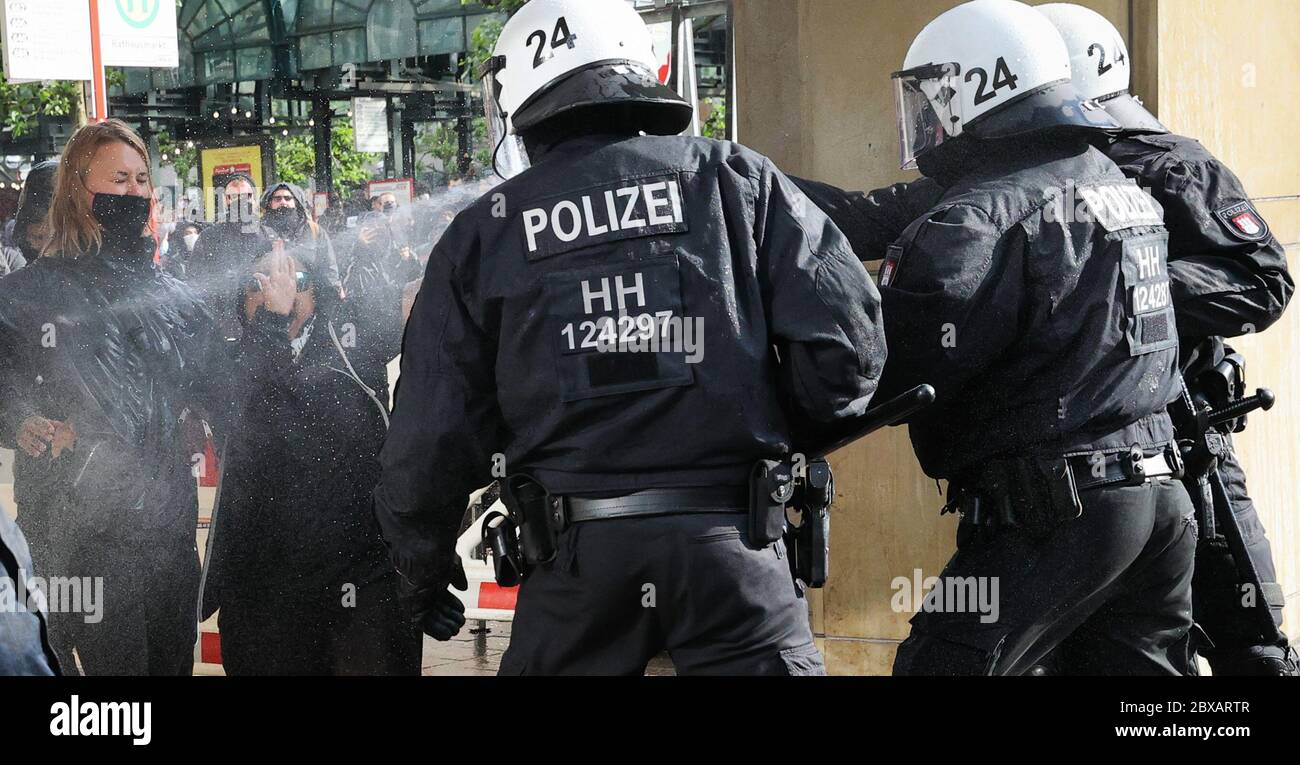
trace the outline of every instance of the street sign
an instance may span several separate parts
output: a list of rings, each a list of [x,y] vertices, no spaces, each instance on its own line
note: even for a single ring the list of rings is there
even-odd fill
[[[3,58],[6,79],[11,83],[41,80],[90,80],[92,73],[91,34],[86,0],[3,0],[0,24],[3,28]]]
[[[176,7],[174,0],[99,0],[99,17],[103,62],[107,66],[176,68],[179,64]]]
[[[399,206],[409,205],[414,198],[414,180],[409,178],[401,178],[367,182],[367,198],[373,198],[385,193],[393,193],[398,202]]]
[[[360,152],[387,153],[389,140],[386,99],[368,98],[352,98],[354,141],[354,149]]]

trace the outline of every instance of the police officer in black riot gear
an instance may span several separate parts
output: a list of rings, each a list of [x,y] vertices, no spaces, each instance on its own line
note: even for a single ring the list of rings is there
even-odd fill
[[[1116,126],[1102,110],[1082,100],[1072,85],[1065,45],[1042,16],[1012,0],[976,0],[941,15],[918,35],[896,80],[905,162],[913,157],[926,179],[866,195],[846,195],[826,185],[801,181],[803,190],[843,226],[863,259],[882,258],[879,275],[890,353],[879,396],[921,381],[931,382],[939,395],[935,407],[911,420],[911,436],[920,463],[929,475],[949,480],[949,510],[961,513],[957,550],[897,654],[896,674],[1021,674],[1050,654],[1068,658],[1069,671],[1084,674],[1189,674],[1194,523],[1166,405],[1178,395],[1177,345],[1160,209],[1085,139],[1088,133]],[[960,591],[982,578],[999,583],[999,617],[960,609]]]
[[[1294,290],[1284,250],[1234,174],[1194,139],[1170,133],[1129,91],[1130,69],[1122,36],[1102,15],[1076,4],[1055,3],[1037,7],[1059,30],[1073,59],[1073,81],[1085,97],[1096,98],[1121,127],[1106,148],[1108,155],[1162,205],[1170,235],[1170,270],[1180,343],[1180,364],[1192,399],[1223,407],[1224,397],[1244,389],[1244,362],[1222,339],[1266,329],[1279,319]],[[1230,551],[1205,536],[1210,524],[1203,524],[1193,589],[1196,622],[1208,635],[1209,643],[1200,647],[1215,675],[1298,675],[1296,656],[1281,628],[1284,601],[1268,539],[1246,487],[1244,470],[1232,448],[1229,426],[1214,429],[1224,444],[1216,465],[1207,466],[1207,475],[1187,475],[1188,489],[1202,513],[1212,505],[1208,483],[1220,479],[1258,581],[1242,581]],[[1266,602],[1272,624],[1258,625],[1249,612],[1256,601]],[[1109,51],[1108,67],[1098,65],[1098,55]]]
[[[428,635],[447,640],[464,622],[463,609],[447,587],[464,583],[453,545],[469,492],[492,481],[493,454],[504,454],[503,496],[511,514],[488,525],[501,580],[523,577],[510,644],[500,672],[640,674],[655,654],[667,649],[680,673],[823,674],[801,587],[792,577],[785,543],[751,520],[768,497],[751,498],[751,479],[794,450],[823,448],[842,423],[864,412],[876,388],[885,353],[877,290],[839,231],[818,210],[798,208],[798,191],[765,158],[737,144],[674,135],[686,127],[691,107],[654,78],[648,32],[635,12],[620,0],[532,0],[507,23],[483,79],[499,168],[529,166],[458,215],[435,249],[408,324],[392,422],[381,456],[383,475],[375,491],[375,509],[415,615]]]

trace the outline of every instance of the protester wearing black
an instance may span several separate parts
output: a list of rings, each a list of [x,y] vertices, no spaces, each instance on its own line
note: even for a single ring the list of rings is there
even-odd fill
[[[310,217],[307,194],[300,186],[286,182],[279,182],[269,186],[262,195],[259,208],[262,222],[272,230],[285,244],[285,252],[301,264],[309,266],[321,277],[320,285],[330,285],[336,288],[341,284],[341,272],[329,235]]]
[[[251,177],[239,175],[228,180],[217,214],[217,221],[202,232],[186,262],[186,280],[205,300],[217,323],[219,336],[227,340],[237,339],[242,329],[237,302],[248,265],[271,251],[278,234],[262,223],[257,213],[253,198],[255,187]]]
[[[206,226],[201,222],[195,221],[181,221],[168,237],[169,244],[168,253],[162,264],[163,268],[177,278],[186,279],[186,267],[197,244],[197,240]]]
[[[397,309],[401,289],[381,281],[362,284],[342,302],[326,271],[283,257],[296,276],[280,314],[270,300],[258,305],[259,296],[274,289],[275,273],[262,280],[263,291],[244,290],[255,309],[241,337],[234,362],[252,381],[240,396],[237,424],[230,429],[221,489],[210,545],[210,561],[203,593],[203,616],[218,609],[225,670],[232,674],[419,674],[421,636],[397,604],[397,576],[383,546],[368,497],[380,474],[377,456],[386,428],[387,392],[367,385],[399,351],[401,329]],[[368,306],[386,304],[389,310],[374,314]],[[262,265],[275,267],[275,257]]]
[[[155,240],[142,234],[150,215],[146,150],[127,126],[111,121],[85,127],[68,146],[68,199],[80,193],[92,197],[90,222],[98,224],[102,243],[71,251],[52,242],[47,254],[0,283],[0,443],[19,448],[15,490],[21,513],[32,504],[47,511],[49,562],[40,563],[46,575],[85,577],[102,582],[101,621],[90,621],[75,613],[67,621],[81,666],[89,674],[190,674],[199,565],[195,547],[196,485],[180,440],[178,416],[204,376],[212,340],[210,315],[189,287],[154,268]],[[110,149],[138,157],[139,169],[130,172],[134,190],[92,193],[83,189],[87,159]],[[77,241],[56,226],[59,220],[78,220],[74,207],[56,219],[57,203],[50,216],[59,242]]]
[[[45,482],[37,475],[28,475],[34,464],[19,451],[14,464],[14,489],[20,515],[19,519],[36,565],[43,570],[52,565],[57,557],[51,546],[51,515],[58,502],[47,494]],[[37,260],[48,237],[45,221],[53,192],[54,178],[59,165],[58,160],[47,160],[32,167],[27,176],[14,220],[13,237],[15,246],[21,249],[18,256],[33,262]],[[67,660],[66,667],[74,673],[76,665],[72,663],[73,643],[70,629],[64,629],[64,621],[70,617],[57,613],[48,616],[49,627],[48,634],[55,651]]]

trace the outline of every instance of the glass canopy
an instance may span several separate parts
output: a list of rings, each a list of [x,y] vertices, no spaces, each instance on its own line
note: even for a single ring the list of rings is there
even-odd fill
[[[278,75],[296,77],[305,70],[426,55],[451,54],[467,50],[473,30],[488,19],[501,16],[475,4],[464,5],[458,0],[183,0],[178,9],[180,65],[177,69],[126,69],[125,93],[268,79]],[[277,72],[276,49],[284,50],[284,57]]]

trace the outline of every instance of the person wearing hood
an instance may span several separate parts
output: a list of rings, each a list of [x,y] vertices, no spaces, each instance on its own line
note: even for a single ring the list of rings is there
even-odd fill
[[[240,296],[244,326],[239,342],[241,363],[252,384],[240,391],[237,420],[247,424],[228,431],[220,502],[214,517],[200,606],[203,619],[218,611],[224,667],[231,675],[419,674],[421,636],[399,607],[396,572],[388,558],[368,496],[379,476],[378,453],[387,428],[387,389],[372,384],[400,349],[399,292],[383,280],[360,279],[344,301],[322,250],[286,247],[249,266]],[[265,219],[284,233],[292,217],[287,183],[269,191]],[[305,252],[314,262],[298,259]]]
[[[19,449],[14,484],[21,519],[35,506],[59,521],[48,524],[45,561],[36,561],[46,576],[80,578],[80,598],[60,609],[76,653],[86,674],[191,674],[196,633],[195,607],[199,570],[195,544],[196,484],[180,437],[179,414],[213,375],[210,359],[215,338],[212,319],[199,294],[156,267],[148,150],[137,134],[117,119],[82,127],[68,144],[55,175],[42,257],[0,282],[0,445]],[[76,667],[70,656],[62,656],[64,667]]]
[[[306,264],[321,276],[321,287],[327,284],[337,289],[341,284],[339,267],[329,235],[309,216],[306,194],[302,188],[294,184],[282,181],[269,187],[261,197],[260,208],[263,223],[271,229],[285,244],[285,252],[301,264]]]

